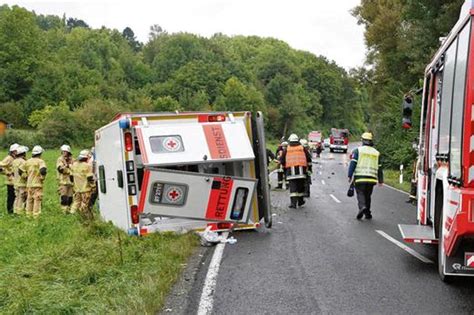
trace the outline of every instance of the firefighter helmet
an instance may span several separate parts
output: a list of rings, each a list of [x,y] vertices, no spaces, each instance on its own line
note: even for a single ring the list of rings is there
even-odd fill
[[[291,134],[288,139],[289,142],[297,142],[299,141],[299,137],[295,134]]]
[[[300,144],[304,146],[305,147],[309,146],[308,145],[308,140],[304,139],[301,139],[300,142]]]
[[[373,136],[371,132],[367,132],[363,133],[361,137],[363,139],[361,140],[373,141]]]
[[[283,141],[281,145],[284,147],[287,147],[288,146],[288,142],[284,141],[284,143]]]
[[[44,151],[42,147],[38,145],[37,145],[33,147],[32,151],[32,155],[39,155],[43,153]]]
[[[89,150],[81,150],[79,154],[78,159],[85,159],[89,158],[89,154],[90,154]]]
[[[24,154],[24,153],[28,152],[28,147],[24,146],[19,146],[17,150],[16,150],[18,155]]]
[[[15,143],[11,145],[9,149],[10,152],[17,151],[20,146],[19,144]]]
[[[70,153],[71,153],[71,147],[68,145],[65,144],[61,146],[60,149],[63,153],[64,151]]]

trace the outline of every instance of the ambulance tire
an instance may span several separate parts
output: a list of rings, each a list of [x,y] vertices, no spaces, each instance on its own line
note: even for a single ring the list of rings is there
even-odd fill
[[[438,270],[440,278],[443,282],[447,283],[451,283],[453,280],[453,276],[446,275],[444,272],[444,267],[443,260],[446,260],[446,256],[444,250],[443,243],[444,245],[443,238],[443,225],[443,214],[442,205],[440,208],[440,218],[438,221],[439,240],[438,245]],[[441,198],[441,203],[442,201],[443,196],[442,194],[439,196],[437,195],[435,200],[439,198]]]

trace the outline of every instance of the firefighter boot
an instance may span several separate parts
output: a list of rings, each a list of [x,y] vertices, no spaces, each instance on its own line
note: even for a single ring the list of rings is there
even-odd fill
[[[298,206],[301,207],[305,204],[305,201],[303,197],[298,197]]]
[[[291,202],[289,206],[289,208],[296,209],[298,200],[298,197],[290,197]]]
[[[366,214],[366,208],[361,208],[363,209],[360,209],[356,217],[357,220],[361,220],[364,214],[365,212]]]
[[[372,215],[370,210],[367,209],[364,213],[366,219],[370,220],[371,218],[372,220]]]

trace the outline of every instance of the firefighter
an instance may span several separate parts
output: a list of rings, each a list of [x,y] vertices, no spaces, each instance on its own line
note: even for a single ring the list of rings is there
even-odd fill
[[[88,162],[91,166],[93,171],[94,177],[94,188],[91,195],[90,204],[90,208],[92,209],[97,199],[98,195],[97,177],[96,170],[95,153],[95,149],[96,148],[92,147],[89,155]]]
[[[305,184],[307,176],[307,172],[311,170],[311,156],[307,149],[306,149],[300,144],[298,136],[292,133],[288,139],[289,143],[288,147],[282,152],[281,162],[285,169],[287,179],[289,183],[290,193],[290,202],[289,208],[294,208],[303,206],[305,203],[304,199],[305,189]]]
[[[14,178],[12,168],[12,164],[15,158],[19,144],[15,143],[10,146],[8,155],[0,162],[0,172],[5,174],[6,178],[7,192],[7,212],[11,215],[13,212],[15,196],[15,193],[13,181]]]
[[[60,147],[61,155],[57,160],[56,166],[58,185],[58,191],[60,198],[60,204],[62,209],[65,214],[71,213],[71,206],[73,199],[73,185],[71,179],[71,167],[73,160],[70,146],[65,144]]]
[[[312,179],[311,177],[312,173],[309,169],[306,174],[305,186],[304,195],[305,198],[309,198],[310,196],[310,187],[312,184]],[[312,155],[309,148],[308,141],[305,139],[301,139],[300,142],[303,147],[310,153],[310,156],[313,156]],[[312,158],[310,162],[309,161],[310,165],[312,162]]]
[[[26,190],[27,178],[25,173],[24,175],[20,169],[26,161],[26,153],[28,152],[28,148],[25,146],[19,146],[17,150],[16,158],[12,164],[12,169],[14,177],[15,200],[14,203],[14,213],[18,214],[22,214],[24,211],[27,198],[27,188]]]
[[[89,155],[90,154],[88,150],[82,150],[79,155],[77,160],[73,164],[71,167],[71,172],[73,177],[74,191],[74,199],[71,211],[74,212],[79,212],[82,218],[86,220],[93,220],[93,214],[90,205],[91,195],[95,188],[95,184],[93,172],[91,164],[88,163]]]
[[[374,186],[377,182],[381,185],[383,185],[383,173],[379,163],[379,157],[380,153],[373,147],[373,135],[369,131],[362,134],[362,146],[356,149],[352,152],[348,175],[350,184],[354,180],[357,196],[359,212],[356,217],[359,221],[365,215],[365,219],[372,219],[371,208],[371,197]]]
[[[27,191],[26,212],[27,216],[32,216],[37,219],[41,213],[41,207],[43,195],[43,186],[45,178],[47,173],[47,169],[46,165],[44,161],[41,157],[44,151],[41,146],[38,145],[33,147],[32,152],[32,158],[28,160],[24,163],[19,168],[22,173],[26,174],[27,178]]]
[[[278,182],[277,189],[282,189],[284,184],[285,188],[289,188],[286,182],[286,177],[283,165],[281,162],[281,157],[284,151],[287,147],[289,142],[283,141],[278,147],[275,154],[277,162],[279,165],[277,170]]]

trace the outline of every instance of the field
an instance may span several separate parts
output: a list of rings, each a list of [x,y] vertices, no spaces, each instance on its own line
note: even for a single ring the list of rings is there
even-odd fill
[[[46,314],[85,313],[156,313],[160,308],[167,293],[198,242],[194,235],[156,234],[140,238],[128,236],[111,225],[98,219],[89,224],[85,224],[75,215],[63,215],[60,209],[56,183],[55,162],[59,152],[47,151],[44,155],[48,168],[42,214],[39,219],[35,220],[20,216],[6,215],[5,199],[6,193],[3,174],[0,181],[0,313],[42,313]],[[5,152],[1,150],[1,157],[5,156]]]
[[[384,179],[385,183],[389,185],[398,189],[400,189],[406,192],[410,192],[410,188],[411,186],[410,182],[411,178],[411,173],[405,172],[404,173],[404,180],[402,184],[399,183],[399,181],[400,171],[398,170],[385,169],[384,172]]]

